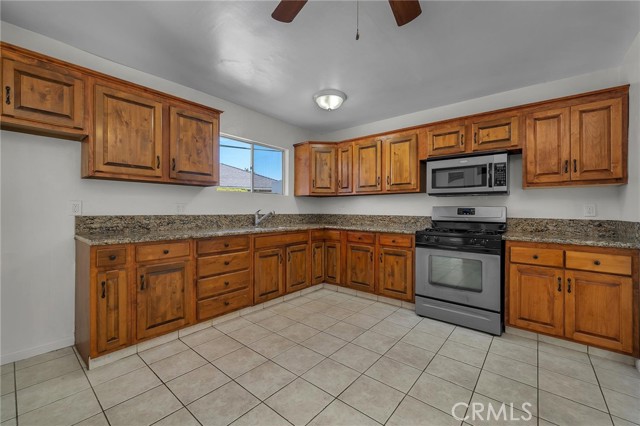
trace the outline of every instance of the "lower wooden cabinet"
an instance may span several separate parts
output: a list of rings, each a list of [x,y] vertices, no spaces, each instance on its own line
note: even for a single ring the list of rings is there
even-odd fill
[[[130,341],[129,332],[129,298],[128,294],[129,290],[127,276],[127,270],[110,270],[98,272],[96,282],[97,286],[96,291],[96,330],[97,352],[105,352],[120,348],[128,345]]]
[[[260,303],[272,299],[279,296],[284,293],[284,281],[283,248],[276,248],[274,249],[265,249],[256,251],[254,257],[254,303]]]
[[[514,242],[507,242],[507,324],[532,331],[560,337],[581,343],[636,356],[640,353],[638,309],[638,251],[631,250]]]
[[[412,249],[406,249],[387,247],[379,247],[379,264],[378,293],[382,295],[405,300],[412,301],[414,290],[413,286],[414,280],[414,253]]]
[[[308,287],[310,283],[309,276],[309,255],[308,244],[301,244],[297,245],[286,247],[286,255],[287,259],[286,264],[285,288],[287,293],[296,291]]]
[[[183,261],[164,264],[157,264],[138,267],[137,296],[137,340],[156,336],[181,328],[189,323],[189,304],[192,300],[191,294],[192,282],[189,261]]]
[[[325,279],[325,255],[324,251],[325,247],[325,242],[313,242],[311,250],[311,270],[312,272],[311,277],[311,281],[312,285],[323,283]]]
[[[340,241],[326,241],[324,244],[324,281],[330,284],[340,284],[342,281],[341,275],[342,267],[342,245]]]
[[[375,266],[374,262],[375,250],[375,246],[349,243],[347,246],[347,276],[346,286],[354,289],[373,293],[375,290]]]

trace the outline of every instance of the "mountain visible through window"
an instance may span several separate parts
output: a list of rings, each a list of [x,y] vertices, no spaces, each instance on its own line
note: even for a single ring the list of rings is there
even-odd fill
[[[220,136],[220,182],[217,191],[250,192],[283,194],[283,150],[256,143],[238,140],[228,137]]]

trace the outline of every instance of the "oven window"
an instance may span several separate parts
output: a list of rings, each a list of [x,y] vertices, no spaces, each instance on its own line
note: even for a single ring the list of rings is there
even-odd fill
[[[432,285],[448,287],[469,291],[478,292],[482,292],[482,261],[480,260],[441,256],[433,255],[429,257],[429,281]]]
[[[432,185],[434,189],[467,188],[482,187],[486,187],[488,178],[487,171],[487,164],[483,165],[480,165],[442,169],[434,169],[432,172]]]

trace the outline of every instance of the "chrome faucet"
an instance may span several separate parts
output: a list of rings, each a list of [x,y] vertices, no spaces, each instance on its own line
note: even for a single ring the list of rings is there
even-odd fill
[[[254,225],[257,226],[263,221],[269,218],[270,217],[275,215],[275,211],[267,212],[269,213],[263,214],[261,217],[260,212],[262,210],[259,210],[255,212],[255,220]]]

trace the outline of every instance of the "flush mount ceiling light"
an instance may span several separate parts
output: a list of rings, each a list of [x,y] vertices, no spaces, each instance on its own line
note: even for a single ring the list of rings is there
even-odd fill
[[[331,111],[339,108],[342,104],[347,98],[346,94],[338,90],[332,89],[326,89],[318,92],[313,95],[313,99],[320,108],[324,110]]]

